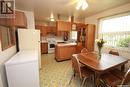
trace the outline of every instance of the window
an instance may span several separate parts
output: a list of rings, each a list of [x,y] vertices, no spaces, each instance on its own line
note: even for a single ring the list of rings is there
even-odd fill
[[[71,30],[70,35],[71,40],[77,41],[77,31],[72,31]]]
[[[104,45],[115,47],[130,47],[130,12],[128,13],[122,14],[109,17],[100,19],[99,22],[99,38],[103,38],[106,42],[106,44]]]
[[[2,50],[4,50],[12,46],[13,44],[14,46],[14,32],[12,28],[11,27],[1,26],[0,24],[0,31],[1,35],[0,33],[1,46]]]

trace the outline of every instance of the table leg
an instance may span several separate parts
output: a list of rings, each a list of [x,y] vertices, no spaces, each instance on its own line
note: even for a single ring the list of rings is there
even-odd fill
[[[94,84],[95,82],[94,87],[99,87],[100,85],[100,74],[99,73],[95,73],[95,76],[94,81],[95,79]]]
[[[124,72],[125,68],[125,64],[124,63],[121,67],[121,71]]]

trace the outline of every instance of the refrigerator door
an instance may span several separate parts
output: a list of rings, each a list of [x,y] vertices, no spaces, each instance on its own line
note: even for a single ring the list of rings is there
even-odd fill
[[[41,69],[41,57],[40,42],[40,31],[39,30],[31,29],[18,29],[18,44],[19,42],[18,46],[19,44],[19,49],[20,51],[25,50],[38,50],[38,55],[39,53],[38,57],[39,55],[39,66]]]

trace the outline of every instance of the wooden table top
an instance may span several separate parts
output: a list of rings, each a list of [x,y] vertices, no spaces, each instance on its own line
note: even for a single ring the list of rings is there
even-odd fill
[[[87,66],[93,70],[97,72],[100,72],[111,69],[118,66],[122,65],[128,62],[129,60],[129,59],[119,56],[117,56],[109,54],[104,54],[106,53],[102,54],[102,55],[100,60],[96,58],[98,57],[96,53],[91,53],[93,52],[89,53],[82,53],[75,55],[74,56],[78,57],[79,61]]]

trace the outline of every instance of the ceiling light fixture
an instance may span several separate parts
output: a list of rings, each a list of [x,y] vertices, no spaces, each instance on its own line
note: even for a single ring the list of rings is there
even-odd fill
[[[76,7],[76,10],[79,10],[81,8],[83,10],[85,10],[88,6],[88,4],[86,0],[79,0]]]
[[[50,21],[55,21],[53,13],[51,13],[50,17]]]

